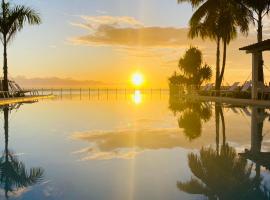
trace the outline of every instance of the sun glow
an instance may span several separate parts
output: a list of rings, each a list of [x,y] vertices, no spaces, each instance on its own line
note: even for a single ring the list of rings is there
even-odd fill
[[[141,91],[137,90],[136,90],[132,96],[133,102],[137,105],[141,104],[142,102],[142,95]]]
[[[144,78],[142,74],[138,72],[137,72],[132,75],[132,79],[131,80],[133,85],[139,87],[137,86],[141,86],[144,82]]]

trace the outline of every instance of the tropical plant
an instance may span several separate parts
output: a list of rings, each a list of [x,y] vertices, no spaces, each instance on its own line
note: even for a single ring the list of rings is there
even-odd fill
[[[20,189],[18,188],[23,188],[34,185],[35,184],[42,180],[44,172],[45,171],[41,168],[32,168],[28,171],[25,166],[23,162],[19,161],[17,157],[9,150],[8,145],[8,118],[9,108],[5,106],[3,110],[4,114],[4,120],[5,142],[5,149],[3,154],[0,158],[0,185],[4,190],[6,199],[8,199],[8,193]]]
[[[3,86],[4,91],[8,91],[9,90],[8,85],[8,73],[7,52],[7,47],[8,45],[19,31],[21,31],[26,23],[30,24],[31,25],[37,25],[41,23],[41,19],[38,13],[34,10],[32,8],[21,5],[11,6],[10,2],[5,2],[5,0],[2,0],[0,14],[0,38],[2,42],[4,50],[3,57],[3,73],[4,77]]]
[[[208,38],[215,41],[217,46],[216,49],[216,90],[220,90],[221,85],[224,77],[227,55],[227,46],[232,40],[236,38],[237,34],[237,30],[239,29],[241,33],[247,34],[249,29],[248,25],[250,20],[250,15],[248,10],[233,0],[178,0],[178,3],[185,2],[191,3],[192,7],[196,10],[191,18],[189,23],[190,27],[189,33],[189,37],[193,38],[196,37],[200,37],[204,39]],[[223,52],[222,65],[220,69],[220,55],[221,41],[223,44]]]
[[[270,8],[270,1],[268,0],[262,0],[258,1],[250,0],[237,0],[244,8],[248,9],[251,16],[250,21],[253,25],[255,21],[255,23],[257,26],[257,42],[259,42],[263,41],[263,18],[264,18],[269,14]],[[263,57],[262,52],[257,52],[259,53],[258,66],[258,80],[263,83],[264,83],[264,79],[263,62]]]
[[[181,74],[177,75],[176,74],[170,78],[170,82],[176,84],[181,84],[192,85],[196,87],[197,88],[199,88],[204,81],[210,80],[212,76],[212,72],[211,67],[206,64],[203,65],[202,54],[202,53],[199,49],[194,47],[190,47],[185,53],[183,57],[181,58],[180,58],[178,67],[179,67]]]

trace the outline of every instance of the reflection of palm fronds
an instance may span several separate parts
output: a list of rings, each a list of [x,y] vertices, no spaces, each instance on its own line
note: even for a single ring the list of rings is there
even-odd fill
[[[43,176],[44,172],[42,168],[31,168],[28,172],[26,169],[24,163],[23,163],[17,159],[18,158],[11,153],[9,152],[6,154],[5,152],[3,155],[0,159],[0,185],[5,189],[6,193],[11,192],[17,189],[30,186],[35,184],[39,182],[43,179]]]
[[[178,182],[177,185],[179,189],[188,193],[193,194],[202,194],[206,196],[210,199],[235,200],[254,199],[269,199],[269,195],[267,191],[260,188],[261,179],[255,178],[250,177],[251,173],[252,165],[248,165],[246,160],[238,156],[235,150],[227,145],[221,147],[220,152],[216,152],[213,148],[202,148],[199,155],[192,153],[188,155],[189,166],[194,176],[190,181],[186,182]]]
[[[179,128],[183,128],[184,130],[185,135],[191,140],[192,140],[199,137],[201,135],[201,131],[202,127],[201,120],[198,114],[194,112],[186,111],[188,112],[184,112],[182,116],[179,117],[178,122]]]
[[[202,102],[194,101],[185,99],[179,100],[174,100],[172,97],[170,100],[170,107],[169,107],[175,114],[179,114],[179,116],[178,123],[179,127],[184,129],[184,132],[189,139],[192,140],[200,136],[201,134],[202,127],[202,123],[205,122],[209,121],[212,115],[212,110],[210,105]]]

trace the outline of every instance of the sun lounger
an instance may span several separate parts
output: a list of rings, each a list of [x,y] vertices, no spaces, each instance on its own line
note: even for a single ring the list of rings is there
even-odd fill
[[[235,114],[239,114],[239,113],[236,109],[235,107],[231,107],[231,109]]]
[[[208,89],[206,88],[208,88],[210,84],[209,83],[207,84],[206,85],[202,87],[201,91],[204,91]]]
[[[214,86],[214,84],[212,83],[210,84],[209,84],[208,88],[205,90],[208,92],[212,90]]]
[[[3,88],[3,80],[4,79],[0,80],[0,96],[5,98],[14,97],[22,97],[26,95],[28,93],[33,96],[36,95],[38,95],[38,92],[35,90],[25,90],[23,89],[14,81],[9,80],[8,83],[9,88],[9,92],[5,92]]]
[[[206,84],[199,92],[202,94],[207,94],[212,91],[212,90],[214,86],[214,84],[212,83],[208,83],[210,84]]]
[[[241,92],[246,92],[250,89],[252,85],[252,81],[249,81],[245,82],[241,90]]]
[[[240,110],[243,111],[245,114],[246,115],[250,117],[251,116],[251,112],[249,111],[247,107],[245,107]]]
[[[220,93],[221,95],[224,94],[227,96],[229,94],[234,92],[238,89],[240,82],[236,82],[231,86],[230,87],[228,90],[221,90]]]
[[[235,82],[228,90],[224,90],[220,91],[221,94],[225,94],[227,96],[228,94],[232,94],[240,91],[236,89],[240,88],[239,87],[239,82]],[[249,92],[247,91],[251,88],[252,82],[253,81],[246,81],[241,88],[240,92],[242,93],[247,92]]]

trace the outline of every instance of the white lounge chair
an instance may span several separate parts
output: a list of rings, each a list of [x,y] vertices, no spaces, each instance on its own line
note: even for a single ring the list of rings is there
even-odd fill
[[[201,91],[203,91],[207,90],[208,86],[209,88],[210,83],[207,84],[201,88]]]
[[[212,90],[214,86],[214,84],[212,83],[210,84],[209,84],[208,88],[205,90],[208,92]]]
[[[9,92],[5,92],[3,87],[4,83],[3,84],[3,79],[0,78],[0,96],[3,97],[7,98],[12,97],[21,97],[28,93],[33,96],[36,95],[38,95],[38,91],[36,90],[25,90],[20,87],[15,81],[8,80],[8,82]]]
[[[222,90],[221,89],[220,94],[225,94],[226,96],[231,93],[235,92],[239,86],[240,82],[236,82],[231,86],[230,87],[228,90]]]
[[[252,81],[249,81],[245,82],[241,90],[241,92],[247,92],[248,90],[249,89],[250,89],[252,85]]]

